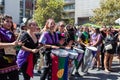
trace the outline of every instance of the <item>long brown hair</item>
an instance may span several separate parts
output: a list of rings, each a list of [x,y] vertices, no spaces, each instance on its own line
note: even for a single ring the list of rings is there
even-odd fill
[[[4,21],[7,19],[11,19],[12,20],[12,16],[7,15],[3,15],[1,18],[1,22],[0,22],[2,27],[3,27]],[[14,30],[14,26],[12,21],[11,22],[12,25],[10,30],[13,31]]]
[[[42,32],[49,30],[49,29],[48,25],[51,20],[55,21],[54,20],[54,19],[51,18],[47,20],[44,27],[41,31]]]

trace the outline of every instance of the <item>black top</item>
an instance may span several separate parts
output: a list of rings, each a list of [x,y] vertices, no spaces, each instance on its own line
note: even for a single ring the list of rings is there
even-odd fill
[[[21,35],[20,40],[21,41],[23,42],[25,47],[32,49],[38,48],[38,40],[37,43],[33,43],[35,42],[33,40],[27,32],[25,32]],[[39,56],[39,52],[34,54],[33,55],[33,63],[35,64],[36,63],[38,58],[39,58],[40,54]],[[36,35],[36,37],[37,37],[37,36]]]
[[[24,42],[24,46],[28,48],[34,49],[38,47],[38,40],[37,43],[33,43],[35,42],[33,40],[27,32],[25,32],[21,35],[20,40],[20,42],[21,40],[23,44]],[[37,37],[37,36],[36,35],[36,37]]]

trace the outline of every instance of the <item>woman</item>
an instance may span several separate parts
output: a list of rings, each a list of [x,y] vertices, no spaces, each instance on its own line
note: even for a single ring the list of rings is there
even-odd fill
[[[97,70],[100,70],[100,56],[101,46],[102,40],[102,36],[100,32],[99,28],[97,28],[93,31],[95,32],[91,35],[91,46],[93,46],[97,48],[97,52],[96,55],[94,55],[92,67],[93,68],[95,60],[96,60],[97,64]]]
[[[37,36],[35,34],[36,28],[38,27],[36,22],[34,20],[30,19],[29,21],[28,19],[27,26],[27,31],[23,33],[22,34],[19,40],[24,44],[18,54],[17,59],[17,63],[23,74],[24,80],[30,80],[30,77],[33,77],[33,72],[34,66],[37,60],[38,50],[39,52],[38,47],[39,47],[38,42]]]
[[[110,72],[113,58],[114,52],[115,54],[115,43],[114,36],[111,31],[112,30],[108,28],[106,34],[105,43],[105,48],[104,46],[105,50],[104,64],[105,72]],[[109,60],[109,61],[108,62],[108,60]]]
[[[0,79],[3,80],[19,80],[18,72],[18,68],[17,66],[15,56],[16,58],[15,54],[16,56],[16,50],[15,52],[14,47],[18,45],[19,42],[15,41],[15,36],[12,30],[12,24],[11,26],[12,21],[11,16],[5,15],[7,16],[3,16],[2,20],[1,24],[2,23],[1,27],[0,28]],[[7,51],[7,49],[9,49],[10,47],[11,49]],[[10,51],[11,50],[13,51]]]
[[[120,61],[120,29],[119,31],[115,36],[115,37],[117,41],[117,45],[116,49],[118,58]]]
[[[58,26],[55,26],[58,28],[57,32],[58,36],[62,33],[66,34],[65,33],[65,23],[62,21],[61,20],[58,24]]]
[[[56,49],[60,48],[59,47],[55,45],[58,43],[58,37],[57,33],[54,32],[55,24],[54,20],[53,19],[49,19],[46,21],[45,28],[46,28],[48,29],[44,31],[41,36],[39,40],[39,43],[45,46],[46,50],[44,54],[43,52],[45,59],[45,64],[46,68],[44,68],[44,70],[41,76],[40,80],[45,80],[47,77],[48,74],[48,80],[52,80],[54,75],[51,74],[54,73],[52,69],[52,59],[50,55],[51,51],[52,48]]]

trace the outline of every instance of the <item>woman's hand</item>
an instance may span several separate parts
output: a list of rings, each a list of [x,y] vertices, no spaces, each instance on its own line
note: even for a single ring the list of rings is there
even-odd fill
[[[59,49],[61,47],[55,46],[52,45],[51,48],[55,49]]]
[[[65,49],[71,49],[71,47],[67,46],[69,47],[65,47]]]
[[[40,50],[38,49],[31,49],[32,54],[33,53],[36,53]]]
[[[13,46],[21,46],[22,44],[23,43],[19,41],[15,41],[10,44]]]

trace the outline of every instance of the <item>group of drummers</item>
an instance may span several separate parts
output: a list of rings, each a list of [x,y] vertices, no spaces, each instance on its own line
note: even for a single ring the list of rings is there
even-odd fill
[[[39,44],[40,43],[47,47],[45,52],[43,52],[45,59],[45,65],[46,67],[41,75],[41,80],[43,80],[45,79],[45,75],[49,75],[48,80],[50,79],[55,80],[61,79],[66,80],[68,79],[68,75],[79,75],[80,77],[79,70],[81,67],[81,71],[85,73],[86,74],[88,73],[88,69],[90,68],[92,69],[96,68],[97,72],[98,71],[101,69],[108,73],[112,71],[112,67],[111,69],[114,53],[118,53],[118,59],[120,54],[119,47],[120,39],[120,35],[119,29],[115,29],[111,27],[108,28],[104,27],[100,29],[99,28],[89,27],[91,28],[85,27],[79,27],[79,29],[77,29],[71,26],[72,25],[66,25],[65,27],[65,23],[62,21],[60,21],[57,25],[56,27],[54,24],[54,20],[50,19],[47,21],[50,22],[51,26],[47,26],[45,27],[49,27],[50,34],[48,31],[42,34],[39,40]],[[51,35],[53,30],[54,36],[55,37],[51,37]],[[51,69],[50,72],[51,71],[50,73],[48,72],[49,70],[47,69]],[[73,73],[74,69],[76,71]],[[111,46],[108,45],[111,44]],[[58,39],[57,37],[58,35]],[[101,58],[100,56],[101,54]],[[55,32],[57,33],[54,33]],[[100,61],[101,60],[103,61]]]
[[[118,58],[120,58],[120,29],[115,29],[111,27],[108,28],[104,27],[100,29],[98,28],[90,27],[84,27],[79,26],[78,28],[74,27],[71,25],[67,25],[62,21],[61,21],[56,24],[54,20],[55,19],[48,19],[45,24],[44,28],[40,31],[39,28],[35,20],[31,19],[26,22],[26,25],[22,25],[21,28],[22,29],[18,35],[16,36],[14,35],[15,31],[11,29],[13,28],[12,24],[12,18],[9,16],[3,16],[2,21],[2,23],[0,29],[0,79],[5,80],[19,80],[19,75],[18,71],[21,71],[25,80],[30,80],[31,77],[33,77],[33,72],[35,64],[36,64],[39,57],[41,55],[43,59],[43,62],[41,60],[40,63],[45,63],[42,65],[44,66],[41,73],[40,78],[40,80],[47,80],[45,79],[52,80],[68,80],[69,77],[73,75],[81,75],[79,74],[79,70],[81,67],[81,71],[87,74],[89,68],[94,69],[94,68],[97,70],[104,69],[104,71],[108,73],[113,70],[111,69],[114,53],[118,53]],[[16,48],[17,55],[14,54],[14,50],[12,50],[12,48]],[[10,48],[9,50],[7,49]]]

